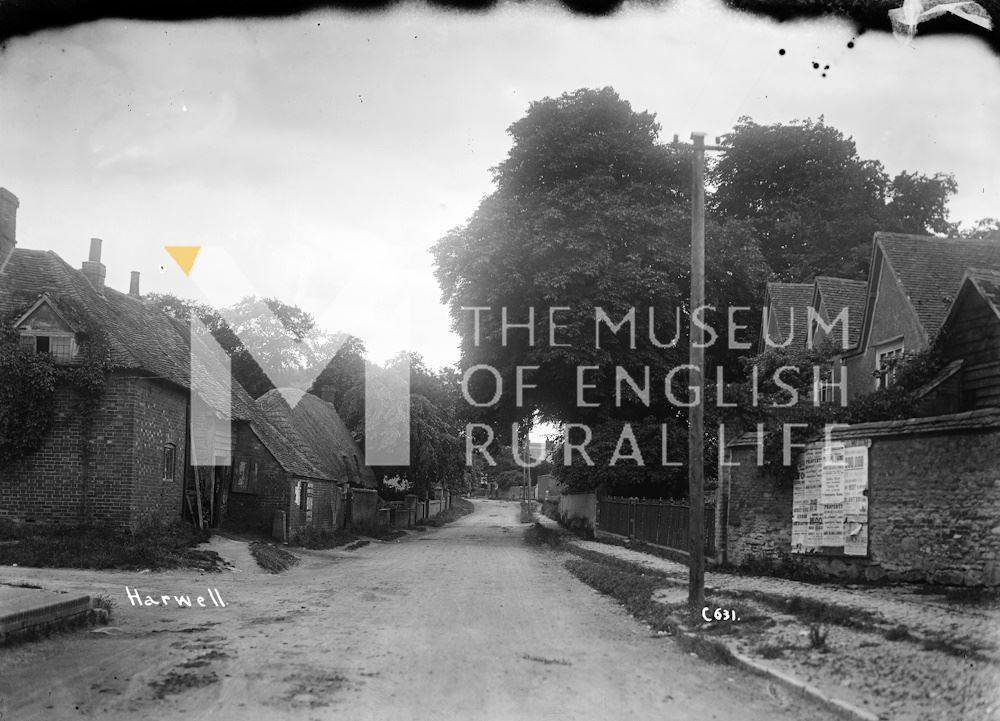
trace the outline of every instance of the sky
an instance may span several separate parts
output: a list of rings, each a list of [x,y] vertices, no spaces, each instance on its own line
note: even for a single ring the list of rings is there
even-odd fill
[[[351,332],[365,339],[371,359],[381,362],[403,348],[418,351],[433,368],[458,361],[457,341],[436,283],[429,249],[448,229],[465,223],[492,188],[489,171],[511,148],[506,128],[524,114],[530,101],[586,87],[612,86],[637,110],[656,112],[664,140],[702,130],[711,138],[729,131],[742,114],[764,123],[820,117],[855,139],[861,157],[879,159],[888,171],[953,172],[959,184],[950,219],[968,224],[1000,212],[1000,62],[983,43],[969,38],[919,35],[909,44],[881,32],[854,36],[852,25],[831,18],[781,23],[723,8],[710,0],[682,0],[657,6],[628,5],[613,17],[575,17],[556,5],[504,5],[483,14],[448,13],[410,4],[383,13],[350,15],[327,10],[286,19],[161,23],[108,20],[13,39],[0,55],[0,184],[19,196],[18,246],[53,250],[78,268],[93,236],[102,238],[109,285],[127,291],[130,271],[141,271],[143,293],[164,291],[226,305],[249,291],[299,305],[328,330]],[[188,278],[163,250],[173,244],[205,247]]]

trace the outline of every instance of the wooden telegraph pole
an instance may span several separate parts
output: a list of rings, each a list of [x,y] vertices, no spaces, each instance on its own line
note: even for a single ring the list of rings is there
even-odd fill
[[[692,132],[692,144],[681,144],[675,134],[672,146],[692,148],[691,296],[690,301],[690,353],[689,362],[692,367],[690,386],[699,401],[689,407],[689,561],[689,609],[698,618],[704,605],[704,430],[704,329],[695,323],[696,310],[705,305],[705,150],[724,150],[721,145],[705,146],[705,132]]]

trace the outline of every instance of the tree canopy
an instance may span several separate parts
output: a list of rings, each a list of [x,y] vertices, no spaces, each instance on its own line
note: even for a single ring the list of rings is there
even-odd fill
[[[726,137],[727,148],[709,174],[715,189],[710,201],[715,214],[750,221],[762,252],[778,280],[807,281],[820,274],[864,279],[874,232],[949,233],[956,229],[947,220],[947,200],[958,188],[953,176],[940,173],[930,176],[904,171],[890,179],[879,161],[860,158],[854,141],[821,119],[761,125],[744,116]]]
[[[664,436],[672,446],[671,461],[686,461],[686,410],[667,400],[665,376],[688,357],[691,151],[659,141],[660,129],[653,114],[635,110],[611,88],[584,89],[531,103],[525,115],[508,128],[513,143],[507,157],[492,169],[494,187],[466,223],[449,231],[432,249],[436,276],[460,341],[460,371],[486,365],[499,375],[480,369],[467,377],[471,400],[484,405],[469,408],[469,418],[493,427],[496,445],[512,443],[510,425],[535,419],[586,424],[592,431],[596,465],[556,471],[576,488],[606,482],[681,490],[677,469],[608,467],[596,458],[613,456],[624,423],[630,424],[644,456],[657,458]],[[753,344],[766,280],[805,281],[822,274],[861,279],[865,275],[874,231],[953,233],[946,206],[957,186],[952,176],[904,171],[890,178],[878,161],[861,158],[853,140],[820,119],[765,125],[743,117],[726,137],[726,151],[710,165],[706,232],[706,302],[718,310],[705,312],[704,321],[726,335],[727,308],[750,308],[736,323],[748,326],[734,340]],[[706,398],[712,391],[715,366],[741,382],[746,370],[739,360],[748,350],[722,337],[706,350]],[[628,389],[617,397],[619,368],[642,385],[649,371],[649,399]],[[724,415],[706,407],[706,453],[718,444],[711,424]],[[578,398],[578,372],[585,370],[588,404]],[[519,366],[527,385],[520,405],[515,390]],[[682,402],[687,395],[685,374],[673,388]],[[994,227],[985,221],[969,233],[990,233]]]

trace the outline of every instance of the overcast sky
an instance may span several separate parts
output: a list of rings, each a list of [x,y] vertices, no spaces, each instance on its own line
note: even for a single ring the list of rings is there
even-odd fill
[[[0,56],[0,184],[19,196],[18,241],[21,247],[52,249],[78,268],[92,236],[103,238],[109,285],[127,291],[129,271],[141,270],[143,289],[233,302],[241,291],[222,262],[206,263],[186,279],[162,249],[167,245],[201,245],[217,249],[216,262],[230,256],[258,295],[273,295],[311,311],[330,330],[346,330],[365,338],[372,359],[381,360],[405,347],[417,350],[435,367],[457,361],[457,343],[432,272],[429,247],[450,228],[465,222],[491,188],[489,171],[511,147],[505,128],[524,114],[529,101],[584,87],[612,86],[638,110],[655,111],[665,139],[700,129],[711,137],[728,131],[742,114],[764,123],[820,116],[856,140],[861,156],[881,160],[888,171],[954,172],[959,185],[951,218],[967,223],[1000,213],[1000,63],[983,43],[956,37],[919,38],[907,46],[889,35],[869,33],[855,39],[850,24],[829,19],[781,24],[728,10],[704,0],[682,0],[669,5],[628,9],[611,18],[587,19],[539,5],[503,8],[484,14],[446,14],[413,6],[381,14],[347,15],[327,11],[286,20],[221,21],[175,24],[105,21],[13,40]]]

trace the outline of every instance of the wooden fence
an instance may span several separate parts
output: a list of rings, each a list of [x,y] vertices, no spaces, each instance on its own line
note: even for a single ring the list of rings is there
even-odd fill
[[[636,540],[653,545],[686,552],[689,547],[689,503],[655,499],[608,497],[598,500],[596,531]],[[713,505],[705,504],[705,552],[707,556],[714,553],[714,522],[715,510]]]

